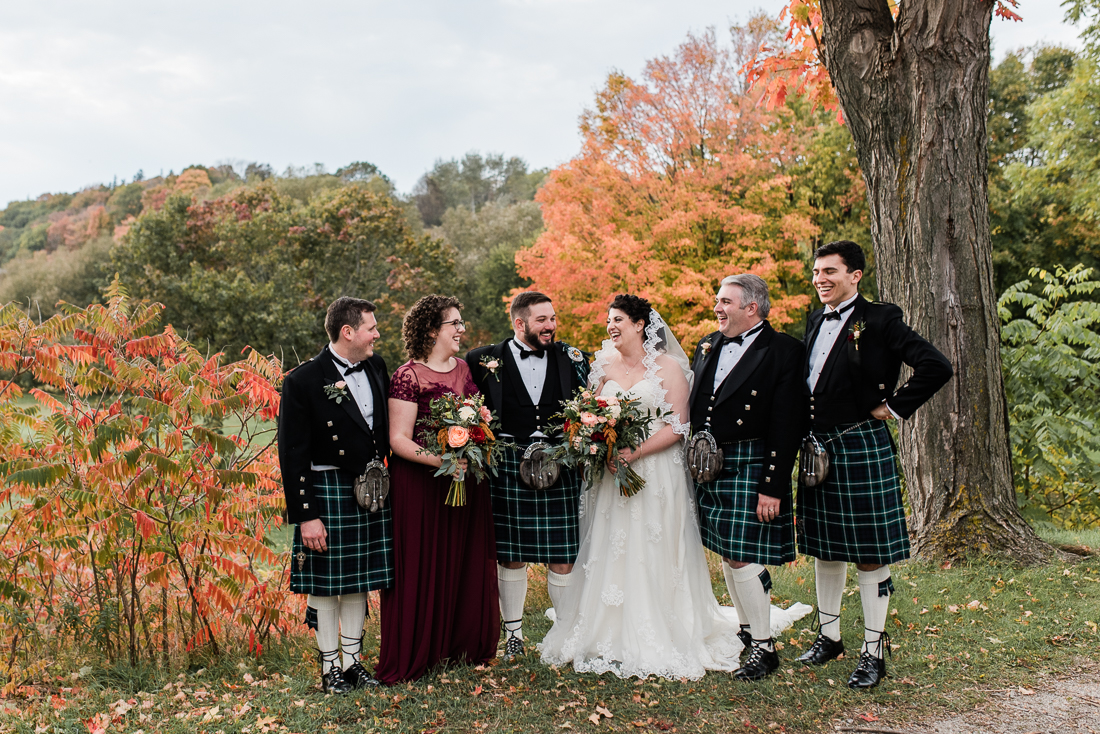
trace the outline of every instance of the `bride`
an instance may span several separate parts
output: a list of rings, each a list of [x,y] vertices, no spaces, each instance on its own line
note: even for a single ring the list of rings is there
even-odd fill
[[[641,400],[641,407],[666,416],[652,420],[649,436],[635,451],[623,450],[622,455],[645,480],[645,486],[635,497],[622,497],[608,473],[582,496],[580,519],[581,544],[575,567],[584,570],[560,598],[553,626],[539,647],[543,664],[563,665],[571,661],[578,672],[613,673],[620,677],[702,678],[706,670],[736,670],[742,648],[736,611],[719,605],[715,598],[696,520],[691,480],[683,460],[683,441],[689,430],[688,402],[692,375],[688,359],[664,322],[644,298],[618,294],[608,309],[608,338],[595,356],[589,385],[600,395],[623,394]],[[781,630],[810,611],[810,607],[798,603],[788,610],[772,609],[773,633]]]

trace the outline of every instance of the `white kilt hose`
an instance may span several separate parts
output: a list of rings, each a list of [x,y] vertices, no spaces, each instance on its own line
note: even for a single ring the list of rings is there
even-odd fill
[[[895,449],[884,420],[870,420],[864,425],[854,424],[840,425],[826,431],[815,431],[815,435],[826,447],[830,461],[830,470],[825,482],[815,487],[798,486],[798,539],[801,552],[822,560],[885,565],[910,558],[910,547]]]
[[[737,562],[776,565],[793,561],[796,557],[793,517],[790,499],[783,500],[777,518],[764,524],[757,517],[758,487],[763,474],[765,460],[763,441],[755,439],[723,445],[724,459],[722,472],[714,481],[697,483],[696,496],[702,540],[705,547],[725,558]]]
[[[320,596],[333,596],[366,592],[390,587],[394,580],[393,536],[390,506],[373,513],[360,507],[353,496],[352,478],[337,469],[314,473],[314,498],[327,533],[327,552],[317,552],[305,547],[301,540],[300,524],[295,526],[291,563],[290,588],[292,592]]]
[[[576,558],[579,547],[578,515],[580,490],[580,479],[577,471],[563,467],[557,484],[548,490],[532,490],[521,480],[519,468],[525,446],[518,449],[505,448],[498,476],[489,478],[496,534],[498,563],[520,562],[572,564]]]

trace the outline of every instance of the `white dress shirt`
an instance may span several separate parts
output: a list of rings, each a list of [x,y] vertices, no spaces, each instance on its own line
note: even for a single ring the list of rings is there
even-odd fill
[[[823,319],[809,353],[810,374],[807,378],[807,385],[812,393],[838,336],[845,330],[846,323],[855,308],[850,308],[840,314],[840,320],[827,320]],[[849,299],[843,302],[835,309],[827,305],[825,309],[825,315],[843,309],[854,302],[858,296],[858,293]]]
[[[521,359],[521,350],[534,351],[523,345],[519,344],[514,338],[508,342],[520,376],[533,404],[538,405],[545,385],[548,366],[548,361],[551,357],[550,350],[544,350],[540,359],[530,355],[527,359]],[[546,433],[537,430],[530,436],[535,437],[545,437]]]
[[[342,365],[343,359],[333,352],[334,356],[342,361],[333,361],[347,385],[347,389],[355,402],[368,426],[373,430],[374,426],[374,406],[373,393],[365,370],[359,370],[348,374],[346,370],[359,365],[357,363]],[[333,465],[315,465],[311,464],[311,470],[316,471],[323,471],[339,468]]]
[[[762,326],[758,323],[741,334],[743,340],[741,344],[731,341],[725,344],[722,348],[718,358],[712,392],[717,393],[724,380],[735,367],[762,330]],[[744,336],[754,329],[758,330],[747,336]]]
[[[541,358],[530,356],[526,359],[521,358],[521,350],[533,351],[521,345],[513,338],[508,342],[521,377],[533,404],[537,405],[541,397],[546,378],[548,360],[550,356],[545,349]]]

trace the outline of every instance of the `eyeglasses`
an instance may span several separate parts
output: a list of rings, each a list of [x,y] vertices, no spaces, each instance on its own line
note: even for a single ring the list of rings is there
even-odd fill
[[[456,319],[451,321],[443,322],[441,326],[453,325],[457,329],[465,329],[466,322],[461,319]]]

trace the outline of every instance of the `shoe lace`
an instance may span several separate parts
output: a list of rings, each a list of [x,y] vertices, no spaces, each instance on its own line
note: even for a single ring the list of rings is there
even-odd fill
[[[340,661],[340,650],[324,651],[317,649],[318,656],[318,660],[322,665],[322,669],[324,669],[324,663],[333,663],[332,668],[330,668],[329,672],[340,669],[339,661]]]
[[[365,632],[358,637],[347,636],[341,633],[340,636],[340,643],[342,651],[350,656],[354,662],[358,662],[363,646],[363,641],[365,636]]]
[[[753,639],[749,656],[744,667],[749,667],[761,663],[765,654],[771,651],[765,649],[764,645],[768,644],[772,640],[759,640]]]
[[[867,655],[874,655],[875,658],[881,659],[885,658],[884,651],[892,658],[892,649],[890,643],[890,635],[884,631],[878,631],[865,628],[867,632],[877,633],[879,636],[876,642],[867,644]],[[863,656],[861,656],[860,666],[863,664]]]
[[[840,615],[824,612],[819,608],[815,616],[815,619],[811,626],[811,631],[820,633],[821,628],[824,625],[840,619]],[[822,621],[822,615],[829,617],[829,619]]]

